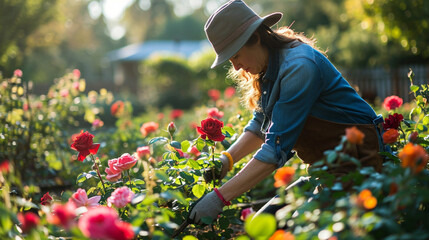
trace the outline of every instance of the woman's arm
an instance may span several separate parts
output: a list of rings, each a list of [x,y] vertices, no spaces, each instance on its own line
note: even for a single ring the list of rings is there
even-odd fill
[[[252,158],[240,172],[219,188],[220,192],[226,201],[229,201],[239,196],[252,188],[258,183],[268,176],[277,168],[276,164],[265,163],[254,158]]]
[[[231,145],[231,147],[227,150],[231,155],[234,161],[234,163],[237,162],[247,155],[261,147],[261,146],[264,142],[264,140],[260,138],[255,134],[249,131],[246,131],[241,135],[235,143]]]

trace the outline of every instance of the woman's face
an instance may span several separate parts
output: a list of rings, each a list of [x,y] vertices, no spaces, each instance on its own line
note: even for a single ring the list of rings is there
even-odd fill
[[[267,67],[268,63],[268,50],[260,44],[259,37],[258,40],[255,44],[251,45],[245,45],[234,55],[229,59],[237,72],[240,68],[241,69],[252,74],[258,74],[265,71]]]

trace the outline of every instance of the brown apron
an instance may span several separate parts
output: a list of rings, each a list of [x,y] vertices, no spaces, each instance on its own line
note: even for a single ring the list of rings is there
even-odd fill
[[[344,151],[349,155],[358,159],[363,167],[372,166],[377,171],[381,171],[383,159],[378,153],[380,149],[379,134],[375,125],[373,124],[349,124],[337,123],[310,116],[307,119],[303,129],[293,149],[297,152],[298,157],[311,166],[315,162],[322,159],[326,150],[333,150],[340,142],[342,136],[345,135],[345,129],[355,126],[365,134],[364,143],[361,145],[352,144]],[[339,178],[356,169],[357,166],[350,161],[340,162],[339,167],[332,169],[328,169],[328,172]]]

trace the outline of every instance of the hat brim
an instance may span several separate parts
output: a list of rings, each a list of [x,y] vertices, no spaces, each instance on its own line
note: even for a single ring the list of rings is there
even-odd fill
[[[270,27],[275,24],[279,22],[282,17],[282,13],[278,12],[275,12],[261,18],[256,21],[247,28],[247,30],[229,45],[220,53],[216,55],[216,58],[210,68],[214,68],[220,65],[231,58],[235,54],[241,49],[251,36],[262,23]]]

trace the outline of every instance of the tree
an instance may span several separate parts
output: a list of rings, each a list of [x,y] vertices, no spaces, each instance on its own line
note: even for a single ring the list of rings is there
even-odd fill
[[[44,24],[52,20],[55,16],[57,9],[58,0],[2,0],[0,4],[0,71],[4,72],[8,75],[11,75],[12,71],[22,63],[24,54],[27,48],[28,37]]]

